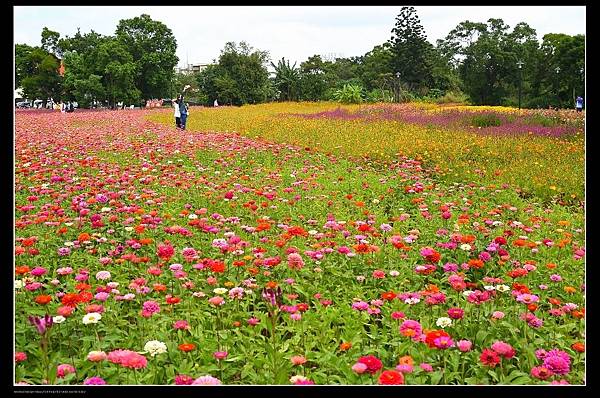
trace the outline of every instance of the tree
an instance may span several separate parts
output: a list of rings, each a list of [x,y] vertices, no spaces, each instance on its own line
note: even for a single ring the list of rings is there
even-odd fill
[[[116,30],[116,37],[132,56],[137,69],[136,86],[141,92],[142,98],[146,99],[155,98],[162,98],[170,95],[171,83],[174,73],[174,68],[179,60],[176,54],[177,43],[171,30],[161,22],[152,20],[148,14],[142,14],[141,16],[130,19],[120,20]]]
[[[198,75],[198,80],[202,93],[206,95],[209,101],[216,99],[223,104],[237,105],[261,103],[273,98],[273,89],[269,80],[269,73],[265,65],[269,59],[268,52],[254,49],[243,41],[238,44],[229,41],[222,50],[217,64],[207,68]]]
[[[326,98],[324,97],[327,87],[327,83],[325,79],[325,66],[323,61],[319,55],[313,55],[300,64],[300,79],[299,83],[300,99],[311,101],[317,101]]]
[[[414,7],[402,7],[400,13],[396,18],[396,22],[395,26],[392,30],[393,35],[389,41],[392,53],[391,64],[394,73],[398,73],[402,82],[409,85],[413,90],[422,90],[427,88],[432,82],[432,68],[431,55],[433,46],[427,42],[424,30],[417,15]]]
[[[44,27],[41,34],[41,40],[42,48],[49,53],[53,54],[59,58],[63,57],[61,49],[59,45],[60,38],[60,34],[57,32],[49,30],[47,27]]]
[[[30,55],[35,48],[25,44],[15,44],[15,89],[22,86],[22,81],[25,77],[33,75],[35,66],[32,59]]]
[[[290,67],[289,59],[287,62],[283,57],[277,64],[271,63],[272,66],[275,70],[274,84],[279,93],[279,100],[292,101],[298,99],[298,94],[300,82],[300,74],[298,68],[296,68],[296,63]]]
[[[21,72],[27,73],[21,76],[20,81],[23,88],[23,93],[26,98],[37,98],[43,100],[45,105],[46,100],[50,98],[59,99],[61,92],[61,85],[62,79],[58,72],[59,64],[58,59],[53,55],[38,47],[34,47],[29,52],[26,48],[21,50],[21,54],[26,53],[24,60],[21,61],[24,68]]]
[[[105,98],[111,107],[115,106],[117,102],[131,103],[139,99],[140,94],[139,90],[135,87],[136,66],[131,55],[119,41],[114,39],[105,42],[99,47],[97,60],[98,66],[102,74],[102,84],[104,88]]]

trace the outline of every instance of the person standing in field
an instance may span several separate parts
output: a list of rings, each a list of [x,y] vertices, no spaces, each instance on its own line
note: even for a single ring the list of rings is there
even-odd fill
[[[583,98],[580,96],[579,95],[576,99],[576,110],[577,112],[581,112],[583,107]]]
[[[179,106],[178,99],[173,99],[174,114],[175,120],[176,128],[180,128],[181,126],[181,116]]]
[[[182,94],[180,97],[179,103],[179,107],[181,122],[181,129],[185,130],[188,114],[188,107],[186,103],[184,102],[184,98]]]

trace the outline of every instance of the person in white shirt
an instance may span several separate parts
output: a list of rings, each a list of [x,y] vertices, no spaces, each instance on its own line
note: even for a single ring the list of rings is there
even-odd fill
[[[214,103],[214,107],[218,107],[219,105],[217,101],[217,99],[215,99]]]
[[[181,116],[179,106],[177,99],[173,99],[172,101],[174,108],[174,114],[176,127],[179,128],[181,127]]]

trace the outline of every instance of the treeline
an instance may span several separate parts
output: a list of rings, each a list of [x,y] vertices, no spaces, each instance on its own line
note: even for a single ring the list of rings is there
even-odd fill
[[[15,74],[17,87],[22,87],[24,96],[31,99],[77,101],[81,107],[88,107],[95,103],[100,103],[112,107],[119,102],[139,105],[146,99],[166,97],[170,95],[174,74],[174,68],[179,60],[176,54],[177,44],[172,31],[161,22],[152,20],[148,15],[143,14],[139,17],[121,20],[113,36],[104,36],[92,31],[83,35],[79,30],[73,37],[61,38],[59,33],[44,28],[42,32],[41,47],[33,47],[22,44],[15,45]],[[59,72],[61,59],[64,66],[64,77]]]
[[[175,73],[173,69],[178,60],[175,54],[176,42],[170,29],[146,16],[120,21],[114,36],[104,37],[93,32],[63,39],[57,33],[43,29],[41,49],[17,44],[17,73],[25,93],[42,98],[64,96],[84,104],[92,99],[133,102],[145,99],[173,97],[186,84],[192,86],[187,97],[193,103],[211,105],[215,99],[222,104],[238,105],[277,101],[307,101],[334,100],[343,102],[433,100],[441,102],[469,102],[476,105],[494,105],[517,106],[520,102],[523,107],[572,107],[576,96],[584,96],[585,39],[584,35],[547,34],[539,42],[535,30],[525,23],[519,23],[512,29],[500,19],[489,19],[486,23],[462,22],[445,37],[434,45],[429,43],[414,7],[402,7],[389,40],[378,45],[362,56],[326,60],[315,54],[298,65],[283,58],[272,63],[268,51],[255,49],[244,42],[227,42],[217,60],[202,71],[194,74]],[[58,68],[58,58],[62,58],[66,68],[64,80],[51,73]]]

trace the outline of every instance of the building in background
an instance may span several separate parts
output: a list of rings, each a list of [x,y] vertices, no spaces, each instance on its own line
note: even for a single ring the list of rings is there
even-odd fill
[[[174,70],[178,73],[188,74],[200,72],[210,65],[209,63],[198,63],[192,64],[188,63],[187,66],[182,68],[177,66]]]

